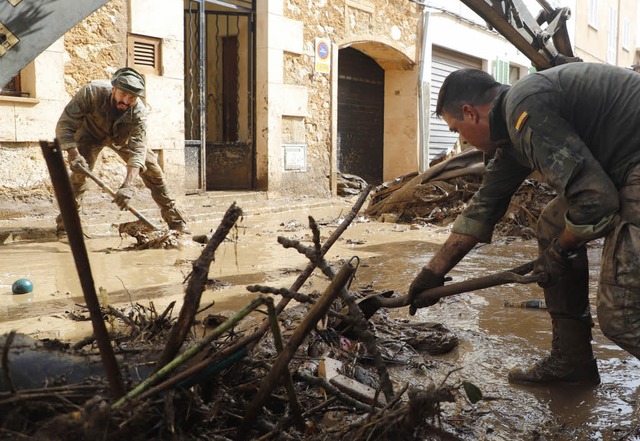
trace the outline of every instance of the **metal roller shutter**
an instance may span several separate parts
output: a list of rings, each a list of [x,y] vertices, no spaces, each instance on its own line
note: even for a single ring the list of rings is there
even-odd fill
[[[429,160],[436,158],[449,152],[458,140],[458,135],[450,131],[445,121],[435,116],[435,109],[439,92],[444,79],[453,71],[464,68],[482,68],[482,60],[459,53],[440,48],[434,47],[432,53],[432,61],[430,101],[430,123],[429,146]]]

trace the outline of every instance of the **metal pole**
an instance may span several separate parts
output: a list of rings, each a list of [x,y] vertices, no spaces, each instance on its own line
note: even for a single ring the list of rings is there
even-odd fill
[[[205,0],[199,0],[199,25],[200,29],[199,36],[199,88],[200,128],[200,176],[199,183],[201,191],[206,191],[206,101],[206,64],[207,60],[206,47],[207,30],[205,9],[206,5]]]
[[[429,168],[429,157],[430,153],[429,149],[430,127],[429,111],[430,105],[430,84],[429,77],[431,73],[431,69],[427,69],[427,66],[431,66],[431,54],[430,41],[428,34],[430,13],[423,5],[422,40],[421,55],[418,84],[418,88],[419,94],[418,98],[419,112],[419,172],[423,172]]]

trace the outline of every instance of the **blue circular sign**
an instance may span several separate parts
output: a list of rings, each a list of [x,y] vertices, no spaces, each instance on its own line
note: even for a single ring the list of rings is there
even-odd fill
[[[324,59],[328,58],[329,54],[329,49],[328,45],[324,42],[320,42],[317,48],[317,52],[320,58]]]

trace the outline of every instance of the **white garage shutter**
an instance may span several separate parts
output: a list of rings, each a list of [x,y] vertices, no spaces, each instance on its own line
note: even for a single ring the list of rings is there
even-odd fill
[[[438,94],[442,84],[447,75],[456,70],[463,68],[482,68],[482,60],[467,56],[463,54],[436,47],[433,47],[432,58],[430,109],[429,159],[430,160],[450,152],[458,139],[458,135],[450,131],[446,123],[440,118],[436,117],[434,113],[437,102]]]

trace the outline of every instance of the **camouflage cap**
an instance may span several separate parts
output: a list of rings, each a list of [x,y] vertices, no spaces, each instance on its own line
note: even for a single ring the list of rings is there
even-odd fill
[[[126,67],[117,70],[114,74],[111,80],[112,86],[139,97],[145,97],[145,82],[143,77],[138,72],[131,68]]]

